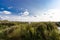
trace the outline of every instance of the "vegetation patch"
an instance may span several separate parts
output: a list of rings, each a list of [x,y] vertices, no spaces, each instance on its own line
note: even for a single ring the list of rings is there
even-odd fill
[[[0,40],[60,40],[60,33],[57,27],[58,27],[57,24],[55,22],[33,22],[29,24],[28,22],[10,22],[8,21],[8,22],[7,21],[5,22],[5,21],[3,21],[0,23]],[[6,22],[7,22],[7,23]]]

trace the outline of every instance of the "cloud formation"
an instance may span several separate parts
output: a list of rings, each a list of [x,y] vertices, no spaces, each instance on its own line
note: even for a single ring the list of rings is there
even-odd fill
[[[44,13],[40,16],[37,15],[33,16],[35,15],[29,16],[29,12],[27,11],[23,12],[23,14],[21,14],[25,16],[17,16],[18,15],[12,16],[0,16],[0,18],[4,20],[15,21],[28,22],[46,22],[50,21],[55,22],[59,22],[60,20],[60,10],[58,9],[49,9],[48,11],[42,12]]]
[[[21,13],[22,15],[20,16],[28,16],[29,14],[29,12],[26,8],[25,11]]]
[[[49,9],[49,10],[44,13],[46,13],[45,17],[47,18],[48,17],[50,21],[60,21],[60,9]]]
[[[11,12],[9,11],[0,11],[1,14],[11,14]]]

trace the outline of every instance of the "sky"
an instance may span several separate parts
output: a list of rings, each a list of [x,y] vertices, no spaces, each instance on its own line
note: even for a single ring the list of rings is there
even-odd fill
[[[0,20],[4,20],[15,21],[23,21],[34,22],[38,22],[41,21],[39,22],[44,21],[60,21],[60,0],[0,0]]]

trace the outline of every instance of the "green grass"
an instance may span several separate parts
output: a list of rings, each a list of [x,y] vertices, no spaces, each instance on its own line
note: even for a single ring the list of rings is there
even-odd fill
[[[5,21],[2,21],[0,24],[0,40],[60,40],[60,32],[59,32],[57,27],[59,27],[55,24],[57,23],[51,22],[33,22],[30,24],[27,23],[29,22],[12,22],[6,21],[5,23]],[[7,24],[6,22],[8,22]]]

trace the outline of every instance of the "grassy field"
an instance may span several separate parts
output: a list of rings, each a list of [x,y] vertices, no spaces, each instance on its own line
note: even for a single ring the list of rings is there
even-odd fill
[[[32,23],[24,22],[12,22],[8,21],[4,20],[6,21],[0,21],[0,40],[60,40],[60,32],[57,27],[58,27],[56,23],[54,22],[30,22]]]

